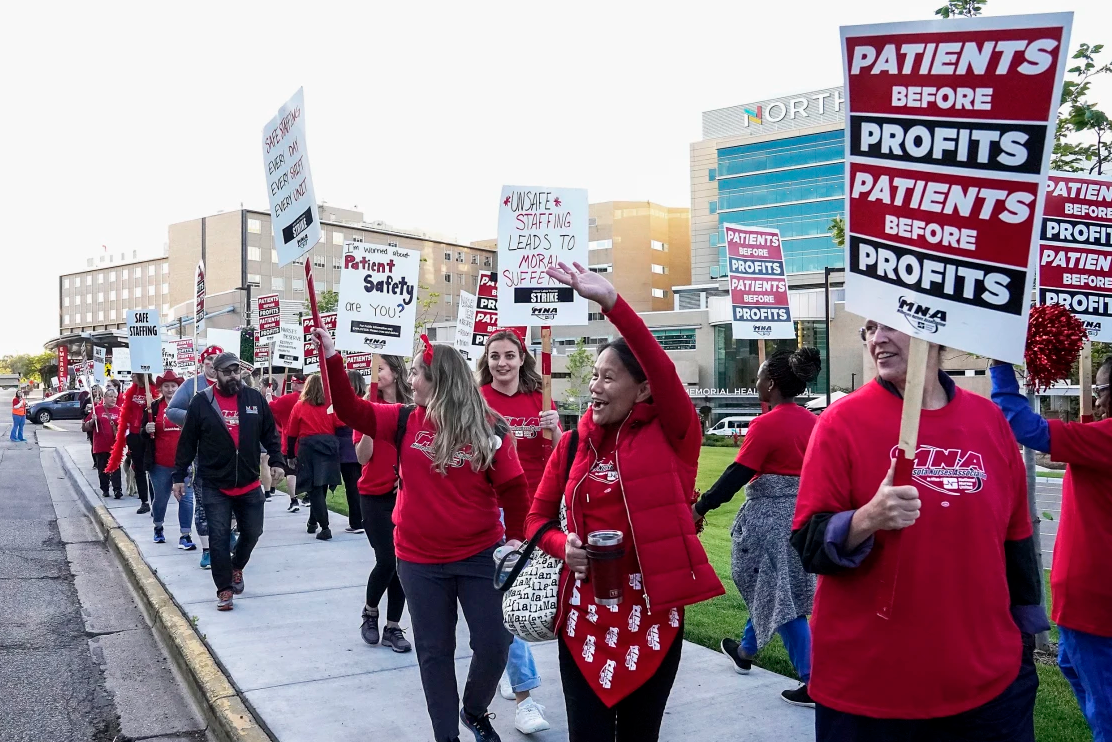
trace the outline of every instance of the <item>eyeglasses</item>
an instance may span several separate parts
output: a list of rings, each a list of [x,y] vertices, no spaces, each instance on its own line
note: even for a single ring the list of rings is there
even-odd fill
[[[859,334],[863,343],[875,336],[876,332],[881,329],[889,332],[891,328],[882,324],[870,322],[859,330]]]
[[[1099,396],[1109,389],[1112,385],[1108,384],[1104,384],[1102,385],[1093,385],[1091,391],[1094,399],[1099,398]]]

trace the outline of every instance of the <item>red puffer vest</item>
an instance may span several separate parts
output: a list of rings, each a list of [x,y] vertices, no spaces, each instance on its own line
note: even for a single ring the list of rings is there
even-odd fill
[[[696,532],[688,497],[694,487],[697,465],[682,461],[668,443],[651,403],[638,403],[622,424],[617,436],[615,458],[621,489],[632,531],[631,535],[641,569],[647,612],[663,612],[671,608],[697,603],[722,595],[725,591],[708,559]],[[579,445],[564,492],[570,531],[583,533],[576,509],[579,486],[587,476],[603,437],[604,429],[594,423],[589,410],[579,421]],[[562,625],[565,591],[571,571],[564,569],[561,576],[557,626]],[[564,436],[550,461],[567,461],[566,443],[570,437]]]

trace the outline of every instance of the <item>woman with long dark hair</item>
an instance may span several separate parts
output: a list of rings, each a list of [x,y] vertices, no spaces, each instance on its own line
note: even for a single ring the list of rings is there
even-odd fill
[[[683,607],[724,593],[698,538],[690,509],[702,437],[701,421],[669,357],[637,314],[606,279],[576,264],[572,268],[562,264],[546,273],[590,301],[597,302],[622,337],[601,347],[590,382],[591,406],[578,425],[578,443],[568,477],[563,466],[549,465],[536,493],[526,526],[531,536],[560,515],[561,503],[566,505],[568,533],[552,529],[541,537],[540,548],[563,561],[556,620],[560,664],[571,742],[653,742],[658,739],[666,704],[679,666],[683,634]],[[622,581],[618,605],[596,605],[584,546],[592,532],[621,532],[623,549],[619,569]],[[553,462],[567,461],[567,435],[553,453]]]
[[[416,407],[368,402],[357,398],[346,380],[343,363],[327,331],[313,330],[325,361],[337,416],[376,441],[399,440],[401,485],[394,516],[398,572],[408,601],[424,691],[436,742],[457,741],[460,721],[482,742],[498,741],[487,710],[497,689],[512,638],[502,623],[502,594],[494,588],[494,551],[504,538],[521,539],[528,488],[508,427],[484,402],[468,362],[452,346],[431,344],[423,336],[424,348],[414,358],[409,375]],[[473,653],[460,711],[455,672],[455,635],[457,604],[463,607]],[[500,507],[505,513],[505,528],[500,517]]]
[[[287,449],[297,462],[290,467],[297,471],[297,491],[308,493],[310,500],[310,513],[306,528],[309,534],[315,533],[318,540],[332,539],[326,502],[326,491],[341,484],[338,443],[335,430],[341,425],[336,415],[328,414],[320,374],[314,374],[308,378],[300,398],[291,411],[284,433],[287,439]],[[350,389],[345,375],[343,382],[345,387]]]
[[[393,440],[375,439],[356,430],[354,435],[356,455],[363,468],[358,483],[358,496],[363,527],[375,555],[375,564],[368,578],[365,605],[362,612],[361,636],[368,645],[388,646],[396,652],[409,652],[412,647],[399,623],[405,606],[405,593],[397,573],[397,560],[395,548],[393,515],[398,496],[398,453]],[[377,356],[378,382],[372,384],[368,396],[370,402],[409,405],[414,400],[404,360],[396,355]],[[387,597],[386,626],[379,632],[379,604],[384,593]]]
[[[811,613],[816,578],[804,571],[799,557],[789,543],[804,454],[818,417],[794,402],[822,368],[818,350],[804,347],[794,351],[783,350],[773,353],[758,371],[757,390],[759,399],[771,408],[751,423],[736,459],[692,508],[697,523],[710,511],[731,500],[736,492],[747,485],[745,503],[738,512],[732,528],[732,577],[750,612],[740,642],[725,637],[719,645],[741,675],[750,672],[753,657],[769,641],[773,633],[779,633],[793,665],[803,684],[799,689],[783,691],[782,698],[793,705],[814,706],[805,688],[810,676],[810,633],[806,617]]]

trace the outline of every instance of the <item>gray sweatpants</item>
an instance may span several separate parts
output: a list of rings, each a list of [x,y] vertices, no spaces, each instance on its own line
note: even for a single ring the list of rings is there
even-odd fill
[[[397,559],[397,569],[408,603],[423,688],[436,742],[449,742],[459,736],[459,699],[455,674],[457,603],[462,607],[470,634],[470,646],[473,652],[463,697],[463,708],[474,717],[485,714],[496,692],[500,678],[505,668],[512,636],[503,625],[502,594],[495,589],[492,582],[494,567],[493,546],[467,559],[445,564],[423,564]]]

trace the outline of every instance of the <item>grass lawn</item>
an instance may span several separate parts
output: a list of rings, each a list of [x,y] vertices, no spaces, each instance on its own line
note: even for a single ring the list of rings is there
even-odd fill
[[[710,560],[727,591],[725,595],[687,608],[685,619],[685,639],[717,650],[722,638],[728,636],[739,638],[749,613],[732,580],[730,573],[731,543],[729,532],[738,509],[744,501],[743,491],[729,503],[711,512],[707,518],[707,526],[701,538]],[[1038,742],[1089,742],[1092,738],[1068,683],[1055,664],[1038,664],[1040,682],[1035,713],[1036,735]],[[728,448],[704,447],[701,452],[697,488],[705,492],[736,457],[736,449]],[[757,657],[754,664],[790,677],[797,677],[779,636],[775,636]],[[328,495],[328,505],[331,510],[347,515],[347,504],[343,486]],[[1057,643],[1057,627],[1051,633],[1051,641]],[[1049,596],[1049,572],[1047,572],[1046,589]],[[1053,472],[1039,475],[1054,476]]]

